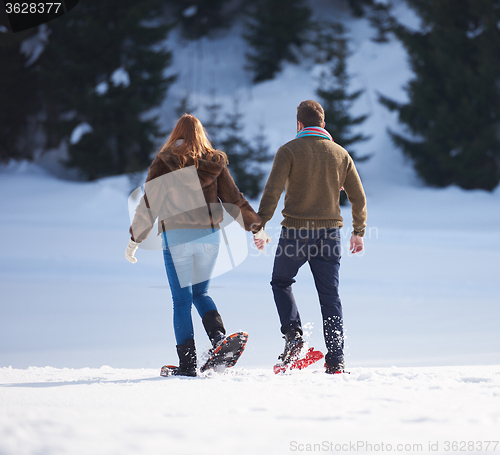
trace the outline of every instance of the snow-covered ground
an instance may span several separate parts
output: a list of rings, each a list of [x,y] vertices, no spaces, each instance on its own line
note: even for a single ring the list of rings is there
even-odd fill
[[[341,271],[341,292],[345,314],[347,367],[351,375],[326,376],[320,366],[278,377],[270,369],[284,346],[269,284],[280,219],[279,209],[267,228],[274,240],[264,255],[256,252],[248,235],[248,257],[235,269],[214,279],[210,289],[229,331],[246,330],[251,337],[237,366],[223,374],[194,378],[159,378],[159,367],[177,361],[171,319],[171,299],[160,251],[139,250],[135,266],[124,259],[129,223],[127,198],[133,188],[127,177],[110,178],[90,183],[60,181],[34,164],[12,163],[0,168],[0,296],[0,455],[152,454],[162,452],[177,454],[217,453],[270,454],[297,452],[396,452],[469,453],[500,450],[500,444],[489,443],[500,439],[500,338],[497,333],[500,316],[498,273],[500,266],[500,190],[490,193],[449,188],[440,190],[424,188],[386,135],[386,127],[398,128],[395,118],[376,102],[377,91],[404,100],[402,88],[409,76],[402,48],[395,42],[382,46],[370,42],[366,23],[354,21],[351,25],[354,53],[350,61],[354,89],[361,87],[367,91],[355,106],[355,114],[370,113],[364,129],[373,139],[356,147],[360,154],[373,153],[372,159],[359,165],[368,198],[369,227],[363,255],[350,256],[347,251],[350,213],[345,209],[344,250]],[[242,70],[242,42],[234,30],[227,36],[182,47],[175,68],[184,70],[165,105],[165,121],[170,121],[167,107],[190,91],[193,103],[204,104],[213,89],[229,105],[236,96],[245,112],[250,137],[263,122],[272,149],[294,137],[296,105],[302,100],[315,97],[317,67],[286,65],[278,79],[251,87]],[[302,268],[295,289],[309,344],[324,351],[317,294],[308,268]],[[200,358],[209,346],[199,319],[195,314],[196,342]]]
[[[468,369],[457,367],[403,368],[357,368],[349,375],[329,377],[318,370],[306,370],[293,375],[275,376],[269,369],[237,368],[224,374],[203,378],[159,378],[156,369],[114,369],[110,367],[77,369],[33,368],[22,370],[1,368],[0,454],[4,455],[61,454],[81,455],[96,454],[245,454],[332,453],[337,452],[470,453],[500,450],[498,427],[499,417],[500,367],[483,367]]]

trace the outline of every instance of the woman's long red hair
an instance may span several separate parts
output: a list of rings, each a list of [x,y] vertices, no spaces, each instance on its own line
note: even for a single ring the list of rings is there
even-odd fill
[[[225,152],[214,149],[208,139],[202,124],[197,118],[189,114],[184,114],[178,121],[168,139],[161,149],[160,153],[166,150],[179,157],[181,169],[185,165],[188,158],[192,158],[196,167],[198,164],[198,159],[203,158],[217,162],[222,162],[226,165],[228,161]]]

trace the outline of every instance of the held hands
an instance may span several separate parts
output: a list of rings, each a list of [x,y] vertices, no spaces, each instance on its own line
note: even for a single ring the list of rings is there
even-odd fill
[[[263,251],[264,248],[266,244],[271,242],[271,238],[266,232],[263,228],[260,231],[255,234],[254,235],[254,242],[258,250]]]
[[[363,237],[362,237],[352,234],[350,240],[350,251],[353,255],[362,251],[364,247],[363,241]]]
[[[138,261],[137,260],[134,256],[135,253],[138,248],[139,244],[132,240],[130,240],[125,252],[125,256],[128,261],[132,263],[136,263]]]

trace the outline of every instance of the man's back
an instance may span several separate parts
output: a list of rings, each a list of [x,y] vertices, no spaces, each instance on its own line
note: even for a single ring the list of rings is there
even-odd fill
[[[364,232],[366,215],[366,203],[363,188],[354,164],[347,151],[333,141],[321,137],[309,136],[295,139],[280,147],[275,157],[272,171],[262,197],[259,212],[265,223],[271,218],[284,186],[286,188],[285,205],[282,212],[284,219],[282,223],[285,227],[315,229],[326,227],[343,227],[343,221],[340,211],[339,201],[340,189],[344,188],[352,205],[354,231],[358,233]]]

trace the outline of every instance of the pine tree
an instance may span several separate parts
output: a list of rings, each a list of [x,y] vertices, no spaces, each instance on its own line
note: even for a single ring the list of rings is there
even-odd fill
[[[242,115],[236,102],[232,111],[221,118],[221,105],[214,100],[207,108],[208,119],[203,123],[214,146],[224,151],[228,157],[230,171],[239,189],[249,197],[254,198],[258,196],[262,189],[262,182],[264,175],[260,164],[272,160],[262,130],[257,134],[252,143],[245,139],[243,132]]]
[[[349,94],[349,87],[350,77],[347,71],[347,59],[349,55],[348,41],[345,35],[345,27],[339,23],[329,24],[329,40],[332,44],[331,51],[332,57],[328,65],[328,69],[320,76],[320,86],[316,91],[325,112],[325,127],[337,143],[348,149],[350,154],[355,161],[362,161],[368,157],[358,157],[355,151],[351,150],[352,145],[370,139],[362,133],[354,133],[352,129],[366,121],[367,115],[353,117],[349,114],[353,104],[362,94],[362,89]]]
[[[39,61],[39,68],[46,120],[47,148],[55,147],[62,141],[67,142],[70,158],[67,165],[79,168],[88,179],[95,179],[104,176],[138,171],[148,166],[159,130],[155,117],[144,115],[161,102],[172,79],[162,75],[170,60],[170,53],[158,48],[166,36],[169,27],[161,21],[162,0],[146,0],[139,2],[132,0],[101,0],[80,3],[74,11],[48,24],[51,30],[50,40]],[[75,136],[78,125],[82,134]]]
[[[390,109],[398,112],[400,122],[406,125],[413,137],[409,138],[391,131],[393,140],[412,160],[417,171],[426,183],[440,187],[454,184],[466,189],[476,188],[490,190],[495,188],[500,180],[500,68],[500,2],[496,0],[406,0],[420,17],[423,25],[421,31],[413,31],[398,23],[395,29],[396,35],[407,49],[414,76],[406,88],[409,99],[409,103],[399,103],[382,96],[381,101]]]
[[[293,47],[299,48],[305,43],[305,35],[310,25],[311,10],[304,0],[257,0],[250,13],[247,25],[247,32],[243,35],[253,51],[246,56],[249,63],[248,67],[253,73],[254,83],[272,79],[281,68],[282,61],[289,61],[297,64],[297,58]]]
[[[395,24],[394,19],[391,14],[392,7],[390,3],[381,3],[375,2],[370,8],[369,21],[372,27],[376,30],[377,34],[372,40],[378,43],[385,43],[389,41],[389,37],[388,36],[394,29]]]
[[[216,98],[215,93],[212,93],[212,99],[210,103],[205,106],[206,114],[206,121],[203,123],[210,140],[214,147],[218,146],[222,140],[222,137],[226,126],[224,122],[221,118],[222,105],[218,102]]]
[[[229,26],[231,22],[232,16],[226,9],[229,0],[168,0],[169,8],[173,8],[177,23],[181,26],[183,36],[189,39],[195,40],[207,35],[213,30],[219,28],[225,28]]]
[[[179,104],[175,109],[175,113],[178,119],[179,118],[185,114],[190,114],[194,115],[196,108],[195,106],[191,104],[190,94],[186,94],[180,101]]]
[[[320,87],[315,91],[325,112],[325,128],[332,136],[335,142],[347,149],[350,156],[357,162],[365,161],[369,156],[360,156],[350,147],[354,144],[368,140],[369,137],[361,133],[354,133],[352,129],[364,123],[368,115],[352,117],[350,113],[353,103],[363,94],[362,89],[349,94],[349,87],[350,77],[347,71],[347,60],[349,56],[348,41],[345,28],[341,23],[331,23],[318,28],[323,46],[321,54],[328,58],[327,70],[320,75]],[[345,205],[348,200],[343,190],[340,196],[340,204]]]
[[[12,158],[31,159],[33,155],[33,148],[28,146],[22,138],[26,137],[30,116],[34,115],[39,107],[37,92],[37,79],[36,74],[28,59],[21,51],[23,41],[33,36],[34,28],[25,32],[20,32],[13,34],[0,31],[0,60],[1,64],[0,79],[0,162],[7,161]]]
[[[347,0],[348,3],[355,17],[360,17],[364,16],[365,12],[365,7],[373,5],[374,1],[375,0]]]

